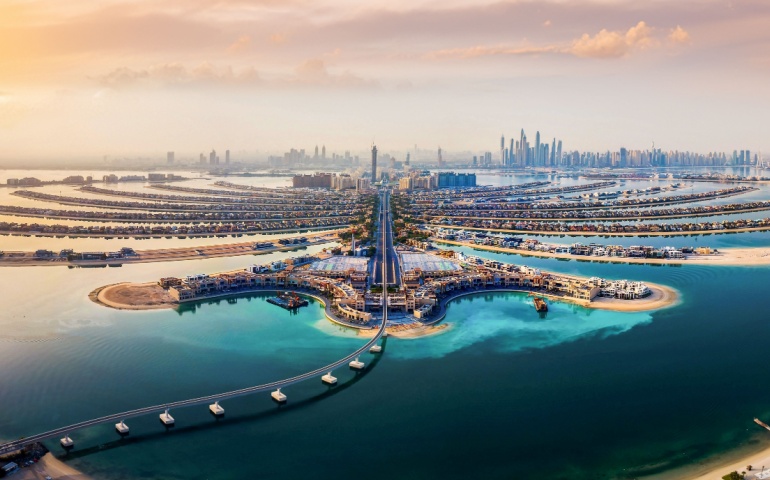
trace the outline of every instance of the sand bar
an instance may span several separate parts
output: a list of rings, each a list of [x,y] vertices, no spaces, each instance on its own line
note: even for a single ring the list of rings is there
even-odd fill
[[[730,229],[714,230],[682,231],[663,231],[653,232],[649,231],[627,232],[570,231],[545,231],[529,230],[501,229],[472,227],[449,225],[433,225],[448,229],[469,230],[487,232],[494,232],[519,235],[563,236],[601,236],[610,237],[614,236],[621,237],[656,236],[677,236],[700,235],[708,235],[770,231],[770,225],[758,227],[751,227]]]
[[[686,255],[684,259],[648,259],[621,257],[587,256],[526,250],[474,244],[469,242],[461,242],[435,239],[435,243],[463,246],[481,250],[515,254],[525,257],[533,257],[552,258],[612,263],[637,264],[669,264],[684,265],[688,264],[734,266],[753,266],[770,265],[770,248],[766,247],[748,248],[732,248],[720,249],[718,254],[702,255]]]
[[[137,250],[136,255],[117,259],[99,260],[85,260],[69,261],[57,257],[49,259],[36,258],[33,252],[6,252],[0,259],[0,267],[5,266],[89,266],[120,265],[134,263],[144,263],[174,261],[248,255],[257,255],[285,251],[292,251],[305,246],[316,245],[338,241],[337,232],[320,233],[303,235],[309,240],[305,243],[297,245],[282,245],[259,249],[253,249],[254,241],[238,243],[148,250]],[[271,240],[261,240],[266,243]],[[295,237],[284,237],[289,239]]]

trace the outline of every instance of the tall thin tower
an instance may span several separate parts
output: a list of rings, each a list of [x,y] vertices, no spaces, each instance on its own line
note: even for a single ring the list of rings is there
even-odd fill
[[[438,148],[438,167],[441,168],[443,167],[443,163],[442,152],[440,145]]]
[[[500,164],[504,166],[506,164],[505,149],[505,139],[504,135],[501,135],[500,150]]]
[[[377,149],[376,145],[373,145],[372,148],[372,161],[371,159],[372,165],[371,173],[372,177],[372,183],[376,182],[377,180]]]

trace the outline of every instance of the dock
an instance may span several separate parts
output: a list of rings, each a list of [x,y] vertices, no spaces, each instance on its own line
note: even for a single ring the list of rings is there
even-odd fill
[[[295,310],[301,307],[309,305],[308,300],[300,297],[296,294],[288,292],[283,293],[275,297],[268,298],[267,302],[278,306],[287,310]]]

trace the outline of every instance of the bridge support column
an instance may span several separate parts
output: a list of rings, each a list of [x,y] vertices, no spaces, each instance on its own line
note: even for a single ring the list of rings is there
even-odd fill
[[[121,420],[121,422],[115,424],[115,428],[116,430],[121,436],[129,434],[129,427],[125,424],[124,420]]]
[[[382,348],[380,345],[376,345],[376,344],[371,347],[370,346],[369,352],[373,354],[382,352]]]
[[[320,378],[322,378],[322,382],[328,385],[335,385],[337,382],[337,378],[333,376],[331,371],[325,375]]]
[[[272,396],[273,400],[279,403],[284,403],[288,400],[286,395],[282,393],[280,388],[277,389],[277,390],[271,393],[271,398]]]
[[[365,363],[360,361],[358,356],[357,358],[349,363],[349,367],[353,369],[360,370],[364,368],[365,367]]]
[[[215,403],[208,406],[211,413],[212,414],[216,417],[224,416],[225,410],[219,405],[218,401],[215,401]]]
[[[169,414],[169,409],[166,409],[163,413],[159,415],[160,421],[166,426],[172,426],[176,423],[175,422],[174,418]]]
[[[61,437],[60,442],[61,446],[65,448],[65,449],[69,449],[74,447],[74,441],[69,437],[68,433],[64,435],[66,436],[62,438]]]

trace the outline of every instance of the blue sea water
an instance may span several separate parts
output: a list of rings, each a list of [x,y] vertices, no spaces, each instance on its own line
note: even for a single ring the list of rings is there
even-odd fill
[[[770,281],[767,268],[662,267],[543,261],[542,265],[568,273],[639,279],[672,286],[682,294],[680,305],[650,313],[620,313],[590,310],[551,300],[546,318],[540,318],[523,294],[485,294],[462,298],[450,304],[445,321],[452,326],[443,334],[411,340],[390,338],[381,357],[365,356],[369,368],[363,375],[343,370],[334,372],[341,384],[333,390],[313,380],[286,389],[288,405],[278,408],[265,393],[224,402],[226,418],[216,422],[202,406],[173,411],[178,426],[166,432],[154,415],[129,420],[131,435],[121,441],[109,425],[73,432],[77,448],[65,456],[54,440],[47,444],[68,463],[98,478],[292,478],[312,472],[313,477],[428,478],[531,478],[547,471],[550,478],[631,478],[694,461],[755,440],[752,417],[770,413],[770,384],[764,358],[770,325],[761,291]],[[195,262],[132,265],[117,269],[47,269],[21,268],[0,270],[10,303],[2,319],[0,343],[0,437],[10,439],[116,411],[239,388],[302,373],[345,355],[366,340],[325,320],[318,302],[293,314],[266,303],[263,294],[203,303],[179,310],[117,311],[98,306],[85,298],[92,288],[118,280],[152,280],[171,265],[173,270],[218,271],[234,259],[213,260],[204,267]],[[481,252],[491,258],[515,257]]]

